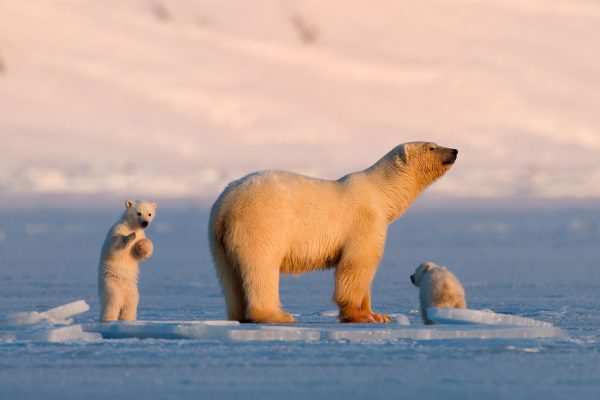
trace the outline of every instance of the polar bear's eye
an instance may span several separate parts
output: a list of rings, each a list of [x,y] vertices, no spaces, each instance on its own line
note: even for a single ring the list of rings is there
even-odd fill
[[[137,215],[140,216],[142,215],[141,212],[138,212]]]
[[[150,217],[153,215],[150,213],[147,215]]]

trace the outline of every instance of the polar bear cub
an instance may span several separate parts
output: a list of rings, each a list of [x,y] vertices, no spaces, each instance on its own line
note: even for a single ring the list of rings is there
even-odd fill
[[[101,322],[120,320],[135,320],[137,316],[137,309],[139,298],[137,283],[139,272],[139,261],[149,258],[153,251],[153,243],[145,237],[144,229],[148,227],[154,218],[157,206],[155,202],[136,201],[128,200],[125,203],[126,209],[124,213],[108,232],[102,248],[99,266],[99,293],[101,309]]]
[[[466,308],[466,303],[464,289],[460,282],[455,275],[442,266],[439,266],[432,262],[427,262],[420,265],[410,277],[411,282],[419,288],[420,314],[423,322],[428,325],[435,323],[427,318],[427,308],[432,307]]]

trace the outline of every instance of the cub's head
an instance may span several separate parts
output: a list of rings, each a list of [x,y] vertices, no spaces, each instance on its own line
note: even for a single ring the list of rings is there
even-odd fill
[[[427,272],[434,268],[440,268],[439,266],[432,262],[425,262],[427,263],[423,263],[417,267],[414,274],[410,276],[410,280],[415,286],[419,287],[424,276]]]
[[[431,183],[440,177],[451,168],[457,158],[458,150],[439,146],[432,142],[412,142],[399,145],[390,152],[387,157],[392,159],[393,163],[398,167],[412,172],[426,184]]]
[[[154,202],[150,203],[150,202],[135,200],[126,200],[125,204],[126,208],[126,218],[129,225],[133,228],[140,228],[144,229],[149,226],[154,218],[156,212],[157,204]]]

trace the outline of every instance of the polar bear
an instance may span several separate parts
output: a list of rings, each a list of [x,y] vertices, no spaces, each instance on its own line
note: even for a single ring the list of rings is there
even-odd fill
[[[455,275],[446,269],[445,267],[439,266],[432,262],[427,262],[420,265],[410,277],[411,282],[419,288],[420,312],[421,317],[424,323],[428,325],[435,323],[427,318],[427,308],[431,307],[466,308],[466,303],[464,289],[460,282]]]
[[[101,309],[101,322],[120,320],[135,320],[137,316],[137,308],[139,297],[137,283],[139,272],[139,261],[149,258],[153,251],[153,243],[145,237],[144,229],[148,227],[154,218],[157,206],[155,202],[150,202],[126,200],[126,209],[121,217],[108,232],[102,248],[99,266],[99,293]]]
[[[370,286],[383,253],[388,224],[398,218],[427,186],[443,175],[455,162],[458,151],[427,142],[412,142],[397,146],[370,167],[360,172],[352,173],[334,181],[317,179],[282,171],[266,171],[254,173],[230,183],[212,206],[209,223],[209,236],[212,255],[225,298],[228,318],[236,321],[262,323],[292,323],[295,318],[282,310],[279,298],[279,273],[295,275],[335,267],[335,289],[333,299],[339,305],[339,321],[364,323],[389,322],[390,316],[373,312],[371,308]]]

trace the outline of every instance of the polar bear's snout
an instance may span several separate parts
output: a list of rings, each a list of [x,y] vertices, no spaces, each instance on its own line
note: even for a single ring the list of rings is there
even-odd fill
[[[412,275],[410,275],[410,279],[412,284],[415,284],[415,279],[414,274]]]
[[[144,220],[141,223],[141,227],[144,228],[148,227],[149,223],[148,221]]]
[[[455,162],[457,157],[458,151],[457,149],[443,148],[443,152],[444,152],[443,156],[443,160],[442,164],[446,165],[450,165],[454,163]]]

